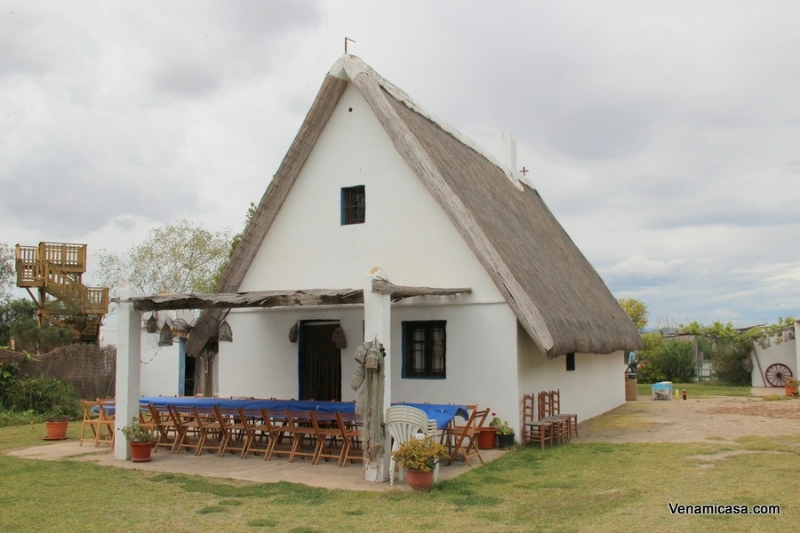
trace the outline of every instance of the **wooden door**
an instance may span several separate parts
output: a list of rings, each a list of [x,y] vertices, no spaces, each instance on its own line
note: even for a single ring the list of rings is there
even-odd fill
[[[309,322],[301,322],[300,328],[299,351],[299,398],[305,400],[334,401],[341,401],[341,353],[332,340],[333,333],[340,324],[336,322]]]

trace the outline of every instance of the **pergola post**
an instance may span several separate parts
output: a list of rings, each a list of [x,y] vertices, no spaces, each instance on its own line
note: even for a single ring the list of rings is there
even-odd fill
[[[386,276],[380,268],[374,267],[366,277],[364,289],[364,342],[371,341],[377,338],[383,345],[386,355],[384,362],[384,404],[383,413],[391,404],[391,310],[391,296],[387,294],[375,294],[372,289],[373,279],[387,280]],[[390,438],[387,432],[383,453],[374,462],[365,459],[364,464],[365,480],[383,483],[389,479],[389,473],[391,453],[391,445]]]
[[[140,377],[141,320],[141,313],[135,310],[130,298],[132,294],[125,288],[121,293],[120,301],[118,305],[118,332],[116,374],[116,405],[115,420],[116,420],[114,453],[115,459],[126,460],[130,458],[129,448],[125,436],[121,433],[121,428],[130,424],[133,417],[139,417]]]

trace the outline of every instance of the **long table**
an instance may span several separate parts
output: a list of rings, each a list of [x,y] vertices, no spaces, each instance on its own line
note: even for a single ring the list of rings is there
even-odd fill
[[[216,405],[222,408],[233,408],[279,410],[306,411],[317,411],[329,413],[340,412],[344,414],[355,414],[355,402],[316,401],[312,400],[251,399],[212,398],[206,397],[170,397],[157,396],[140,398],[140,405],[152,404],[156,407],[165,407],[169,405],[211,408]],[[425,412],[429,419],[436,420],[438,429],[444,429],[454,417],[459,416],[465,419],[469,416],[467,408],[461,405],[445,404],[415,403],[405,402],[401,405],[406,405],[420,409]]]

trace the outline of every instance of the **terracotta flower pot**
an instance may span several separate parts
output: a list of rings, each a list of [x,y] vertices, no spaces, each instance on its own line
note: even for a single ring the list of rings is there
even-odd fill
[[[497,429],[493,427],[485,427],[481,428],[478,436],[478,448],[483,450],[494,449],[495,447],[496,433]]]
[[[798,390],[797,386],[789,385],[785,385],[784,387],[786,396],[788,396],[792,397],[797,396],[798,392]]]
[[[151,454],[152,442],[130,442],[131,452],[131,462],[149,462],[151,459]]]
[[[405,470],[407,481],[409,486],[416,491],[421,491],[425,492],[429,491],[433,483],[433,471],[409,470]]]
[[[67,438],[66,434],[68,426],[68,421],[60,422],[53,422],[49,421],[45,423],[47,434],[44,440],[63,440]]]

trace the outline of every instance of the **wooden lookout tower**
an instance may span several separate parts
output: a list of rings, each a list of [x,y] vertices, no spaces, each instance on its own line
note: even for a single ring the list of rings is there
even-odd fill
[[[44,319],[58,326],[72,327],[76,343],[97,343],[101,323],[104,315],[108,313],[109,297],[109,288],[87,287],[82,282],[82,276],[86,271],[87,244],[47,243],[43,242],[36,246],[28,246],[16,245],[16,258],[17,286],[25,288],[34,300],[37,310],[37,319],[40,325]],[[48,305],[48,295],[61,305]],[[34,288],[38,289],[38,295],[33,292]]]

